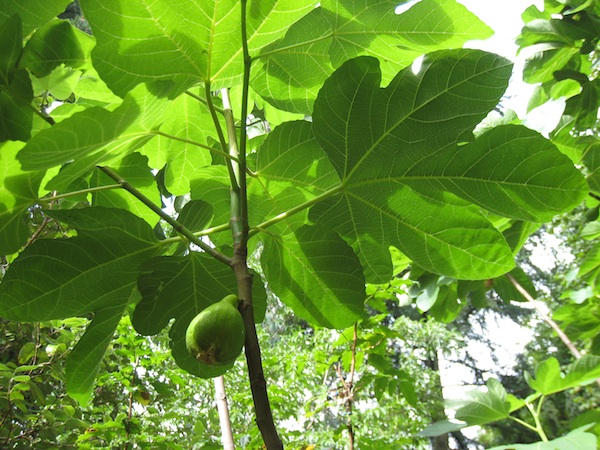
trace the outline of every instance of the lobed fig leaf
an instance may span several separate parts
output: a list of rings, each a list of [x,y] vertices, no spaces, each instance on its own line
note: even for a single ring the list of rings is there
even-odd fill
[[[229,365],[240,355],[244,344],[245,334],[243,319],[237,307],[238,296],[231,294],[200,312],[190,323],[186,332],[186,346],[191,355],[199,361],[207,365]]]

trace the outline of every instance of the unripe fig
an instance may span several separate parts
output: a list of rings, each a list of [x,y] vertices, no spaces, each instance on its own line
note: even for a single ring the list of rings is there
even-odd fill
[[[227,365],[233,362],[239,355],[244,344],[245,332],[242,316],[237,308],[238,297],[232,294],[225,297],[220,301],[211,305],[199,313],[190,323],[186,332],[186,347],[193,357],[206,365]]]
[[[599,207],[597,206],[592,208],[587,209],[585,213],[585,217],[586,221],[594,221],[598,219],[599,215]]]

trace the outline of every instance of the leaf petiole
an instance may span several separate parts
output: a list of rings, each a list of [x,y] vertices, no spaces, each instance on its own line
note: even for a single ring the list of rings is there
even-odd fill
[[[537,429],[532,425],[528,423],[523,420],[513,416],[509,416],[508,418],[533,431],[537,432]]]
[[[194,93],[189,91],[184,91],[186,92],[184,93],[193,98],[199,102],[209,106],[209,102],[204,98]],[[215,111],[220,113],[223,114],[223,109],[213,104],[212,106]]]
[[[207,145],[199,143],[195,141],[183,138],[168,134],[161,131],[155,131],[154,134],[170,139],[192,145],[208,150],[211,152],[221,156],[229,160],[238,161],[235,157],[225,152],[219,150]]]
[[[217,133],[222,152],[223,156],[227,155],[225,158],[225,163],[227,167],[229,175],[232,185],[232,189],[237,189],[237,183],[232,162],[237,155],[232,155],[229,148],[233,144],[227,142],[217,114],[216,106],[214,104],[212,100],[210,86],[210,80],[205,83],[205,91],[206,99],[209,110],[215,129]],[[225,116],[227,122],[227,108],[226,108],[221,110],[221,111]]]
[[[531,413],[536,425],[535,430],[543,441],[548,443],[548,439],[543,429],[540,418],[541,413],[541,409],[545,396],[542,395],[539,400],[537,407],[535,410],[531,403],[526,403],[527,407]]]
[[[226,231],[230,229],[230,224],[226,223],[195,232],[193,234],[197,237],[207,236],[219,232]],[[178,242],[181,240],[181,237],[171,237],[161,241],[161,243],[168,244]]]
[[[345,187],[341,184],[323,193],[312,199],[279,214],[251,228],[248,235],[251,236],[266,228],[282,221],[293,215],[306,209],[340,192]]]
[[[39,198],[36,202],[41,203],[52,202],[58,200],[72,197],[80,195],[84,195],[97,192],[122,188],[122,185],[118,184],[112,184],[110,185],[98,186],[80,190],[55,195],[48,197]]]
[[[525,405],[530,412],[533,419],[535,423],[535,426],[528,423],[523,420],[513,416],[509,416],[508,418],[533,431],[537,433],[540,437],[543,442],[548,442],[548,439],[543,429],[540,418],[541,412],[541,408],[543,403],[544,395],[539,400],[536,408],[534,408],[533,404],[529,402],[526,402]]]

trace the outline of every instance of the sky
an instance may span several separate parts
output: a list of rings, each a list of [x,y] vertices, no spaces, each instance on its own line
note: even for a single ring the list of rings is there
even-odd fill
[[[515,71],[509,90],[515,100],[511,105],[522,119],[526,112],[526,101],[532,91],[533,87],[523,82],[521,78],[521,73],[524,61],[522,56],[517,55],[518,45],[514,42],[520,33],[523,26],[521,15],[524,10],[533,4],[537,4],[538,8],[543,8],[542,1],[526,0],[505,0],[501,1],[489,0],[457,0],[494,30],[495,34],[490,38],[484,41],[474,41],[467,45],[493,52],[512,60],[515,64]]]
[[[505,0],[501,1],[493,0],[457,0],[461,3],[495,31],[495,35],[491,38],[485,41],[484,46],[486,50],[492,51],[508,58],[514,59],[516,53],[517,47],[514,41],[519,34],[523,25],[521,18],[521,13],[532,4],[537,4],[539,8],[543,7],[543,1],[525,0]]]
[[[551,101],[540,107],[528,112],[527,107],[528,101],[535,87],[522,81],[521,74],[525,58],[523,54],[517,55],[518,48],[515,42],[516,37],[520,34],[523,23],[521,19],[522,12],[533,4],[543,11],[543,0],[458,0],[495,31],[494,36],[487,40],[470,42],[467,46],[494,52],[512,60],[514,64],[514,74],[507,92],[508,101],[504,103],[505,107],[514,110],[525,126],[535,130],[546,136],[553,130],[559,121],[565,105],[565,99]]]

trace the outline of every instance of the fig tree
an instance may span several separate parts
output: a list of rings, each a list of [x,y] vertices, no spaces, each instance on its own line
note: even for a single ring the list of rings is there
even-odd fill
[[[242,317],[237,307],[238,297],[232,294],[225,297],[220,301],[211,305],[199,313],[190,323],[186,332],[186,346],[191,355],[199,361],[208,365],[227,365],[235,361],[241,352],[244,343],[245,331]]]

